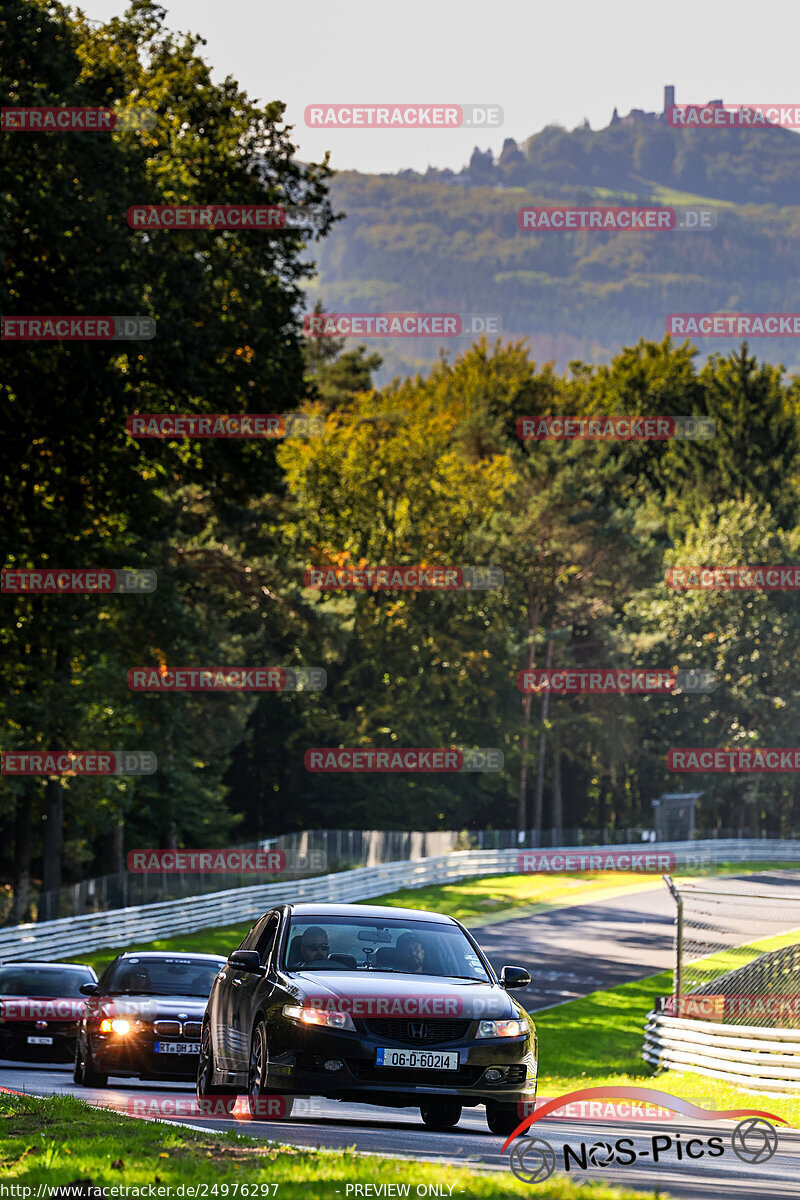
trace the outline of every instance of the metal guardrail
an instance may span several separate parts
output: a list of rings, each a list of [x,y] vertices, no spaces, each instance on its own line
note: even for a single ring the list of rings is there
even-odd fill
[[[652,1011],[648,1016],[642,1057],[653,1066],[690,1072],[735,1083],[750,1090],[770,1094],[800,1096],[800,1030],[755,1028],[751,1025],[735,1025],[672,1017]]]
[[[179,933],[252,921],[273,905],[289,902],[350,902],[377,897],[401,889],[445,883],[473,876],[515,873],[518,848],[499,850],[462,851],[420,860],[380,864],[320,877],[233,889],[199,896],[0,929],[0,960],[68,956],[103,948],[121,948]],[[775,861],[800,859],[800,843],[776,839],[726,840],[709,839],[701,841],[614,846],[615,851],[648,852],[675,852],[678,866],[697,863],[703,855],[734,861],[753,859]],[[602,851],[611,847],[579,845],[542,852],[560,854]]]

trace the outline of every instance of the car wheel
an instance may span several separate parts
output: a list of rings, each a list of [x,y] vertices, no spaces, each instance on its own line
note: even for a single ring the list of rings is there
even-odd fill
[[[77,1085],[84,1085],[85,1066],[81,1051],[81,1041],[78,1037],[76,1045],[73,1074],[73,1082]]]
[[[213,1084],[214,1070],[214,1060],[210,1024],[207,1020],[203,1025],[201,1037],[201,1048],[199,1056],[196,1080],[196,1091],[198,1106],[202,1111],[205,1107],[215,1113],[221,1103],[223,1110],[229,1113],[233,1110],[238,1096],[228,1087]]]
[[[436,1098],[423,1102],[420,1106],[421,1117],[426,1126],[432,1129],[443,1130],[456,1126],[461,1117],[463,1108],[461,1103],[454,1099],[448,1098],[444,1099]]]
[[[259,1019],[253,1031],[248,1076],[248,1102],[251,1115],[256,1120],[276,1119],[288,1117],[293,1110],[293,1097],[265,1089],[268,1065],[268,1048],[265,1022]]]
[[[80,1044],[76,1056],[76,1071],[80,1071],[82,1075],[81,1081],[84,1086],[102,1088],[107,1086],[108,1080],[108,1075],[97,1070],[92,1057],[90,1044],[87,1037],[85,1049],[82,1056]]]
[[[513,1133],[523,1119],[518,1112],[517,1104],[502,1103],[494,1101],[486,1101],[486,1115],[488,1127],[492,1133],[506,1137]]]

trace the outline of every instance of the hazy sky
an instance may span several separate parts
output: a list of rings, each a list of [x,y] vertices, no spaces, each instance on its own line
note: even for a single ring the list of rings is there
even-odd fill
[[[217,79],[231,73],[253,98],[285,100],[300,158],[314,161],[330,148],[334,168],[377,172],[434,166],[459,168],[467,161],[474,145],[499,151],[506,136],[521,140],[553,121],[572,128],[587,118],[594,129],[607,125],[615,104],[623,115],[633,107],[661,111],[664,83],[674,83],[677,103],[700,103],[716,97],[728,102],[800,102],[797,51],[800,9],[796,0],[762,0],[756,5],[738,0],[676,0],[658,5],[649,0],[486,0],[406,0],[392,5],[383,0],[290,0],[164,0],[170,28],[198,33],[208,41],[204,51]],[[304,108],[310,103],[395,102],[497,103],[504,108],[504,125],[496,130],[311,130],[304,125]],[[79,5],[89,17],[102,20],[125,12],[126,0],[85,0]]]

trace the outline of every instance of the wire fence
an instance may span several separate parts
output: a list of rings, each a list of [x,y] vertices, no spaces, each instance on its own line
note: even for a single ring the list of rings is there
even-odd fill
[[[675,994],[681,1001],[674,1008],[675,1014],[727,1024],[769,1028],[800,1028],[800,870],[771,871],[769,879],[756,877],[750,880],[687,883],[670,886],[677,903],[676,926]]]

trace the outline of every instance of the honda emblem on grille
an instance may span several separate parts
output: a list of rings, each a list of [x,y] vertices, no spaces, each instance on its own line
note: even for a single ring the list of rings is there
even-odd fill
[[[423,1022],[409,1022],[409,1036],[418,1039],[422,1039],[426,1037],[428,1032],[427,1025]]]

